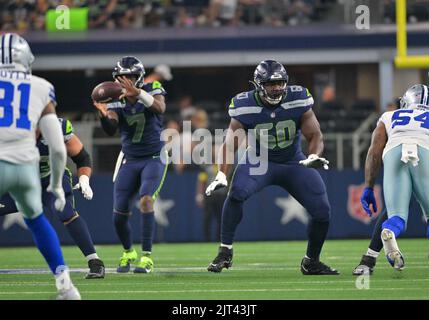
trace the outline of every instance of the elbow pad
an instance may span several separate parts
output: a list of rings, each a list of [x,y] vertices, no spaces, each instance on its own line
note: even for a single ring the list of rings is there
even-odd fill
[[[76,156],[71,157],[72,161],[76,164],[76,166],[78,169],[82,167],[90,167],[91,169],[91,161],[90,156],[87,151],[83,148],[82,149]]]
[[[107,117],[101,117],[100,119],[103,130],[109,135],[112,136],[114,135],[118,127],[118,121],[111,119]]]

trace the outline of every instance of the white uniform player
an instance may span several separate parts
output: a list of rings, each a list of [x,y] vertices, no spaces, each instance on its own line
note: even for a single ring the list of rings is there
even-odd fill
[[[42,213],[41,188],[39,173],[39,153],[37,148],[35,130],[38,125],[50,148],[50,159],[52,171],[49,189],[57,198],[55,205],[60,212],[64,209],[65,201],[62,180],[66,159],[66,153],[63,141],[63,136],[55,110],[56,101],[53,86],[45,80],[31,74],[31,64],[35,60],[27,43],[20,35],[7,33],[0,36],[0,176],[0,196],[8,191],[14,199],[18,208],[24,215],[37,245],[57,279],[58,299],[80,299],[80,294],[71,282],[67,269],[64,265],[62,254],[56,234]]]
[[[376,131],[385,131],[380,141],[386,141],[382,153],[384,168],[384,174],[383,189],[388,218],[383,224],[381,236],[385,252],[388,260],[395,269],[402,270],[404,266],[404,258],[397,245],[396,238],[401,233],[406,230],[411,195],[414,194],[427,220],[429,219],[429,197],[427,193],[429,189],[429,91],[427,86],[418,84],[409,88],[401,99],[401,109],[384,113],[380,119]],[[381,144],[373,140],[372,145]]]

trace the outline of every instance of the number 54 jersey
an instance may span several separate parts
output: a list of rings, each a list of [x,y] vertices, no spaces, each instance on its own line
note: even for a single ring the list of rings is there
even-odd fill
[[[260,138],[261,134],[267,135],[268,160],[277,163],[284,163],[292,160],[296,160],[296,156],[301,155],[301,118],[304,113],[311,109],[314,103],[313,98],[307,88],[299,86],[288,86],[287,93],[283,99],[279,104],[272,106],[266,106],[262,103],[258,94],[255,90],[241,93],[233,98],[229,107],[229,113],[230,117],[239,121],[247,132],[254,133],[256,137],[256,149],[259,150],[261,141]]]
[[[414,109],[402,109],[386,112],[380,117],[379,121],[383,122],[385,126],[388,138],[387,143],[383,152],[383,157],[389,151],[395,147],[402,144],[417,144],[424,148],[429,150],[429,108],[417,107]]]
[[[0,69],[0,160],[18,164],[25,163],[35,162],[39,160],[39,152],[36,145],[35,131],[44,108],[51,102],[56,105],[54,87],[49,82],[42,78],[20,71]]]

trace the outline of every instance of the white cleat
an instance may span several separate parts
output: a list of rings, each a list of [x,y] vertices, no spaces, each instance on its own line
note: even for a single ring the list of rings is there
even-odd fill
[[[57,294],[56,300],[81,300],[81,296],[77,288],[72,285],[69,289],[62,289],[58,291],[58,296]]]
[[[398,247],[395,235],[391,230],[387,229],[383,229],[381,234],[381,238],[383,243],[384,250],[386,254],[387,259],[391,266],[400,271],[404,269],[405,265],[403,256]]]

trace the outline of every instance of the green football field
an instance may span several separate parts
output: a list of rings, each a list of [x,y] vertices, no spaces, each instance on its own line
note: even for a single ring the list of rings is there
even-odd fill
[[[120,246],[98,246],[98,253],[105,262],[108,273],[105,279],[85,280],[84,274],[86,263],[76,247],[63,247],[67,263],[74,270],[72,277],[75,284],[80,290],[83,299],[204,299],[329,299],[429,299],[429,243],[427,239],[400,239],[400,246],[405,255],[406,267],[402,272],[395,271],[386,261],[384,256],[380,257],[374,274],[367,282],[361,278],[360,287],[369,287],[369,289],[356,289],[356,278],[350,274],[368,245],[368,240],[332,240],[325,243],[322,260],[341,271],[341,276],[304,276],[300,273],[299,266],[306,247],[306,242],[300,241],[268,242],[249,242],[235,243],[234,267],[219,274],[208,273],[205,268],[217,253],[217,244],[200,243],[196,244],[155,244],[154,249],[155,272],[151,274],[115,274],[114,270],[121,254]],[[51,299],[56,294],[53,278],[46,270],[44,262],[35,248],[1,248],[0,253],[0,299]]]

